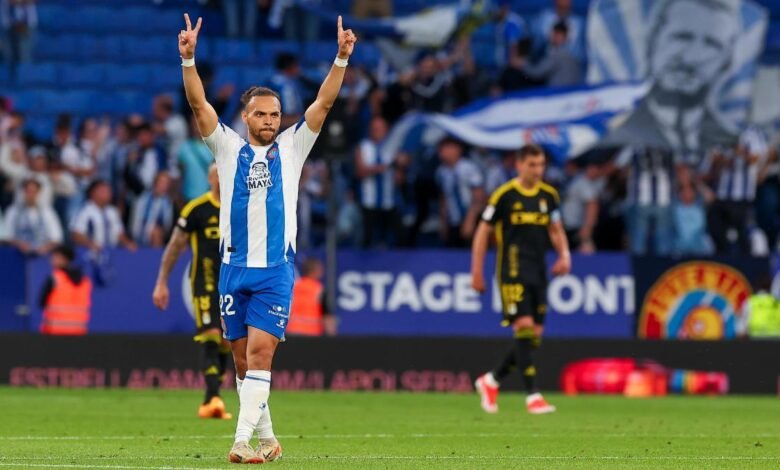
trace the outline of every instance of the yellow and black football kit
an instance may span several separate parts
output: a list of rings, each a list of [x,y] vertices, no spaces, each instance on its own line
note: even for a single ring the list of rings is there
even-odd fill
[[[530,189],[523,188],[518,179],[513,179],[500,187],[493,193],[481,218],[494,226],[497,243],[496,276],[500,287],[503,309],[503,325],[508,326],[517,318],[523,316],[532,316],[536,324],[544,324],[546,309],[546,296],[547,280],[545,256],[551,245],[548,229],[551,222],[560,221],[559,198],[557,191],[549,185],[541,183]]]
[[[189,234],[193,256],[190,271],[190,280],[192,288],[193,304],[196,324],[199,332],[205,330],[215,328],[221,328],[219,305],[218,280],[220,266],[219,243],[220,234],[219,227],[219,213],[220,203],[209,192],[189,202],[182,210],[177,224],[180,229]]]

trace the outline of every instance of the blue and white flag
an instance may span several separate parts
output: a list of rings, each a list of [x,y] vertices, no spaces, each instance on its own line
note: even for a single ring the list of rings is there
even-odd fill
[[[346,15],[313,1],[305,0],[276,0],[269,21],[272,27],[280,27],[285,8],[296,5],[327,21],[335,23],[336,17],[341,13],[345,26],[360,34],[370,37],[390,38],[405,46],[412,47],[442,47],[467,20],[486,18],[487,10],[493,4],[488,0],[467,0],[459,2],[432,6],[410,15],[399,17],[373,18],[359,18]]]
[[[412,113],[407,115],[395,125],[386,141],[389,151],[395,151],[407,146],[407,138],[421,133],[412,131],[422,126],[441,130],[439,137],[448,134],[471,145],[498,150],[519,149],[523,144],[534,143],[542,145],[560,160],[579,155],[598,143],[605,134],[634,110],[650,89],[648,83],[634,83],[558,89],[545,89],[509,94],[496,99],[480,100],[457,111],[451,115],[435,113]]]
[[[664,146],[685,154],[701,156],[710,147],[734,142],[736,133],[747,124],[757,58],[762,52],[767,24],[767,14],[764,8],[749,0],[594,0],[590,7],[587,32],[589,61],[588,82],[594,83],[647,80],[652,84],[646,100],[620,129],[608,137],[607,142],[644,144]]]

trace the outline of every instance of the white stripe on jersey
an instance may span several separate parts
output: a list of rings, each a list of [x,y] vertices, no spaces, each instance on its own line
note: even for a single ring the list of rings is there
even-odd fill
[[[219,175],[221,200],[220,211],[221,250],[223,263],[241,267],[271,267],[287,261],[288,249],[295,253],[297,230],[297,202],[299,181],[303,165],[318,135],[309,128],[305,121],[301,120],[277,136],[270,158],[268,154],[272,146],[251,146],[234,131],[220,122],[212,134],[203,139],[215,157]],[[281,216],[268,219],[269,207]],[[234,204],[241,207],[235,209]]]

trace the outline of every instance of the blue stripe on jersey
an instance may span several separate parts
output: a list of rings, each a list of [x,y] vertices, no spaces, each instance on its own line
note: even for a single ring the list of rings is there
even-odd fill
[[[275,142],[268,151],[268,165],[271,176],[272,184],[267,190],[266,201],[267,227],[267,266],[274,266],[285,262],[285,219],[281,156],[279,155],[278,143]]]
[[[248,250],[248,216],[249,190],[247,186],[247,181],[254,153],[248,142],[239,152],[234,180],[234,185],[231,203],[231,228],[230,233],[231,237],[230,244],[227,248],[230,250],[230,264],[234,266],[246,267]]]
[[[384,208],[384,179],[385,177],[384,172],[375,174],[376,195],[375,206],[376,209],[380,209]],[[375,165],[382,165],[383,163],[381,152],[378,144],[374,143],[375,159]]]

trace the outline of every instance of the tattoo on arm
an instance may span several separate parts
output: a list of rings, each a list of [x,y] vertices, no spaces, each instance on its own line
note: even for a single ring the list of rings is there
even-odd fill
[[[177,227],[176,227],[169,242],[164,251],[158,275],[158,282],[166,282],[182,251],[185,249],[188,242],[186,232]]]

